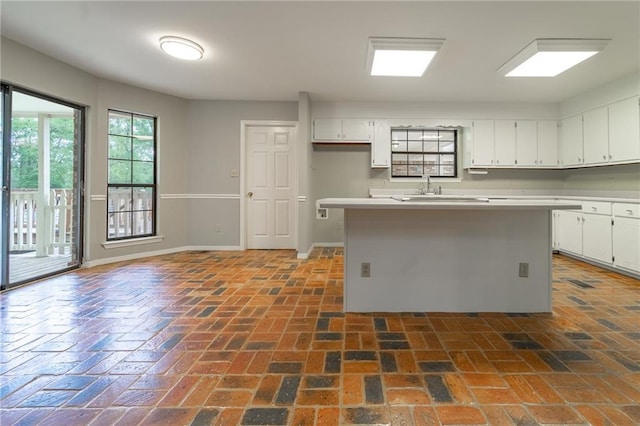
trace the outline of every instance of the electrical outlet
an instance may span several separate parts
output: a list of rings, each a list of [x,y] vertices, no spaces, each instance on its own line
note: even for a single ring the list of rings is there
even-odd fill
[[[364,262],[362,263],[361,264],[361,277],[363,277],[367,278],[371,276],[370,262]]]
[[[528,277],[529,275],[529,264],[527,263],[519,263],[519,277]]]
[[[239,171],[236,169],[232,169],[230,173],[230,176],[233,177],[239,177]]]
[[[328,209],[324,208],[317,208],[316,213],[316,219],[328,219]]]
[[[216,224],[215,227],[215,232],[217,233],[221,232],[221,226],[220,224]]]

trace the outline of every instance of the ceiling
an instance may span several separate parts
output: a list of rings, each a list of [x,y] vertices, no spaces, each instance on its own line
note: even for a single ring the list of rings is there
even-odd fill
[[[363,1],[257,1],[158,1],[47,1],[43,2],[0,0],[1,13],[0,32],[6,37],[98,76],[189,99],[252,100],[296,100],[300,91],[309,92],[313,101],[545,102],[560,102],[585,91],[637,72],[640,68],[640,1],[537,1],[464,2],[454,1],[367,2]],[[495,71],[535,38],[607,38],[612,40],[603,52],[555,78],[505,78]],[[367,39],[372,36],[446,38],[446,42],[422,78],[370,77],[365,70]],[[157,41],[164,34],[190,38],[205,47],[205,58],[196,62],[185,62],[167,56],[159,49]]]

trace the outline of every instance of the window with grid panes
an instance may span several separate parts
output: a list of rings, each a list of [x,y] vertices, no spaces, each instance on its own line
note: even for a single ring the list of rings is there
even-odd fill
[[[457,133],[455,129],[402,128],[391,128],[392,177],[399,178],[419,178],[424,176],[437,177],[457,177]]]
[[[108,161],[107,216],[107,240],[117,240],[156,235],[156,118],[151,116],[114,110],[109,110],[108,125]]]

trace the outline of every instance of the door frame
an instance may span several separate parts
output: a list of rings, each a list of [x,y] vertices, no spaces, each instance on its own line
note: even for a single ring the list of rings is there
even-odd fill
[[[247,217],[246,213],[247,207],[247,192],[248,192],[246,175],[248,160],[248,152],[247,148],[248,142],[248,127],[288,127],[296,131],[295,140],[291,146],[294,160],[293,164],[292,189],[295,195],[295,200],[297,200],[298,188],[298,168],[297,147],[299,139],[298,132],[298,121],[264,120],[241,120],[240,168],[240,250],[247,250]],[[294,203],[294,213],[290,223],[295,232],[294,239],[297,247],[298,239],[298,203]]]
[[[7,188],[2,190],[2,197],[7,201],[2,204],[2,232],[0,236],[0,255],[4,270],[0,279],[0,291],[18,287],[25,284],[62,273],[81,268],[84,262],[85,244],[85,173],[87,132],[87,106],[76,103],[18,85],[0,80],[4,90],[2,100],[5,104],[3,122],[2,147],[4,164],[0,185]],[[10,164],[11,152],[11,120],[13,116],[12,102],[14,91],[30,96],[69,107],[79,112],[80,123],[78,128],[77,163],[77,179],[73,182],[77,187],[77,205],[74,212],[77,217],[77,255],[78,264],[49,273],[37,276],[27,280],[14,283],[10,285],[9,236],[11,229],[9,208],[11,188]]]

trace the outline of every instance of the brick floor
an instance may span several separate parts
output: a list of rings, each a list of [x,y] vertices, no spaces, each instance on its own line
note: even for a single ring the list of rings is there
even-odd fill
[[[640,424],[640,281],[559,256],[554,256],[554,314],[448,313],[342,314],[342,249],[315,249],[309,260],[297,260],[293,251],[189,252],[81,270],[0,294],[1,339],[0,356],[0,425],[55,425],[233,425],[392,424],[396,425],[467,424]]]

